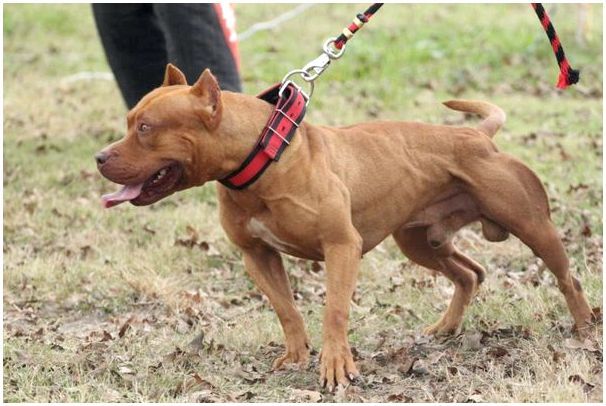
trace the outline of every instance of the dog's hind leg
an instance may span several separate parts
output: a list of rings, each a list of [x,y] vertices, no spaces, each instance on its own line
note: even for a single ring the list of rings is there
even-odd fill
[[[395,240],[402,251],[410,260],[424,267],[435,270],[441,273],[454,283],[455,291],[452,299],[446,311],[438,321],[425,329],[424,333],[439,335],[452,334],[459,330],[463,320],[465,310],[470,303],[476,290],[484,278],[485,272],[481,266],[458,251],[449,239],[439,248],[431,247],[428,237],[427,227],[420,227],[408,228],[404,227],[393,234]]]
[[[467,171],[463,176],[467,177],[467,189],[477,202],[481,213],[512,233],[530,248],[537,256],[541,258],[557,279],[559,288],[565,297],[569,309],[575,321],[577,329],[581,334],[593,319],[593,312],[583,292],[579,281],[570,274],[569,262],[562,242],[555,227],[551,221],[547,196],[539,179],[530,169],[514,158],[502,153],[496,153],[484,158],[467,160],[465,164]]]

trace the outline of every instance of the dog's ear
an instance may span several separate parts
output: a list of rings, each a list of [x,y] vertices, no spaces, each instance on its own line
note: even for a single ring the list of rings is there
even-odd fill
[[[200,114],[201,118],[206,127],[211,131],[215,130],[217,128],[221,118],[222,108],[221,91],[218,82],[209,69],[205,69],[196,82],[191,88],[190,92],[199,99]]]
[[[168,63],[165,71],[164,80],[162,86],[183,85],[187,85],[186,77],[181,70],[172,64]]]

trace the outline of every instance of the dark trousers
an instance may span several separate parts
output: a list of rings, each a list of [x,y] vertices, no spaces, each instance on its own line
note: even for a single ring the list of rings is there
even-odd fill
[[[169,61],[180,68],[187,78],[189,84],[194,83],[205,68],[210,68],[224,90],[241,91],[241,85],[237,66],[226,40],[217,14],[212,4],[92,4],[96,24],[108,61],[127,105],[130,109],[149,91],[161,85],[166,65]]]

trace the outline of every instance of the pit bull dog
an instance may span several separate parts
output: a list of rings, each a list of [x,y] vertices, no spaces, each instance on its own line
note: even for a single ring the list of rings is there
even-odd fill
[[[579,331],[587,329],[594,316],[578,280],[571,275],[567,255],[551,219],[547,196],[538,177],[519,160],[499,151],[491,139],[504,122],[506,114],[498,107],[485,102],[460,100],[445,103],[449,108],[482,116],[478,129],[411,122],[380,121],[335,128],[302,122],[280,160],[274,163],[253,183],[243,190],[233,190],[217,183],[221,223],[229,238],[242,250],[246,271],[269,299],[278,316],[285,335],[286,352],[272,364],[276,369],[290,363],[305,364],[309,361],[309,342],[302,317],[296,307],[280,253],[325,262],[327,291],[320,368],[320,382],[331,390],[338,384],[345,384],[359,375],[347,338],[349,309],[362,256],[391,234],[406,257],[415,263],[443,274],[456,286],[451,303],[440,319],[424,331],[436,335],[453,333],[461,326],[463,315],[485,275],[485,269],[454,246],[453,235],[466,224],[479,221],[487,241],[503,241],[511,233],[533,250],[554,274]],[[188,86],[183,72],[169,63],[162,86],[147,94],[127,115],[127,135],[95,155],[99,171],[108,179],[124,186],[120,191],[102,197],[106,208],[127,201],[137,206],[149,205],[176,192],[225,177],[239,167],[256,145],[274,106],[256,97],[221,90],[210,70],[205,70],[193,86]]]

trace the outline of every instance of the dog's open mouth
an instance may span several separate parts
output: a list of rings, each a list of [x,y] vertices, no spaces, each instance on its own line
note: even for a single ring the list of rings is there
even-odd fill
[[[174,162],[162,168],[156,172],[143,183],[133,184],[126,184],[119,190],[113,193],[107,194],[102,196],[102,203],[105,208],[109,208],[128,201],[137,206],[149,205],[171,194],[175,191],[178,183],[182,177],[183,171],[181,164]]]

